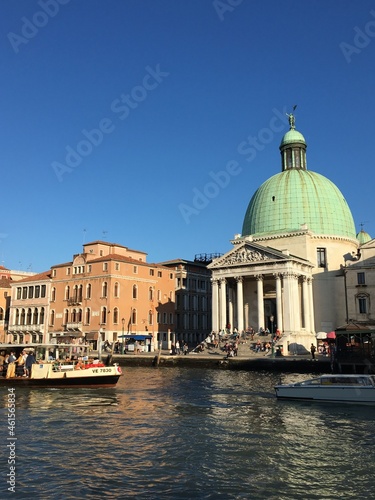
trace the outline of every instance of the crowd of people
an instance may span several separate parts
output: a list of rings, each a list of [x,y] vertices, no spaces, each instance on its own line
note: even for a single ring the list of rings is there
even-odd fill
[[[197,353],[202,352],[206,349],[219,349],[224,352],[227,358],[237,356],[240,344],[246,344],[249,342],[250,349],[255,353],[263,353],[266,355],[275,349],[275,356],[281,356],[282,352],[280,347],[276,347],[276,342],[280,339],[281,333],[278,328],[273,334],[267,329],[260,328],[257,333],[252,327],[250,327],[240,333],[235,327],[232,332],[228,329],[224,329],[218,332],[211,332],[204,341],[197,345],[197,347],[191,351]],[[260,337],[267,337],[269,338],[262,341]],[[254,339],[255,335],[258,337],[256,341]]]
[[[34,353],[34,351],[30,350],[28,351],[24,350],[16,357],[16,352],[12,351],[9,353],[2,351],[0,353],[0,375],[7,378],[22,377],[29,377],[31,374],[32,365],[36,363],[36,359]]]

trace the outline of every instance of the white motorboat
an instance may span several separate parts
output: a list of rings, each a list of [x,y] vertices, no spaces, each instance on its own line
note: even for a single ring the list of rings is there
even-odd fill
[[[299,382],[288,384],[279,384],[275,386],[276,396],[279,399],[287,399],[313,401],[342,402],[357,403],[371,403],[375,404],[375,376],[366,374],[333,374],[331,375],[322,375],[318,377]]]

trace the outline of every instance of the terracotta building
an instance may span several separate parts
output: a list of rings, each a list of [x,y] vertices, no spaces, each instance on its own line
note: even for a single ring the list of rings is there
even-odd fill
[[[11,271],[0,265],[0,342],[6,342],[6,334],[9,312],[11,292]]]
[[[49,303],[51,280],[51,273],[49,271],[34,275],[11,283],[11,300],[7,340],[8,342],[17,343],[27,343],[46,342],[48,339],[48,325]]]
[[[23,331],[29,332],[29,326],[37,321],[43,334],[43,340],[47,342],[54,339],[58,342],[68,341],[78,342],[84,340],[92,342],[96,346],[97,340],[113,342],[123,339],[122,335],[146,335],[149,339],[150,351],[160,342],[167,346],[171,339],[174,322],[174,292],[175,276],[174,271],[163,266],[146,262],[147,253],[141,251],[133,250],[121,245],[100,241],[84,244],[82,253],[74,255],[72,261],[62,264],[52,266],[50,271],[13,285],[11,314],[9,330],[15,340],[20,340]],[[46,293],[46,304],[36,303],[35,293],[39,285]],[[33,333],[29,334],[25,341],[31,341]],[[40,324],[43,317],[44,325]]]

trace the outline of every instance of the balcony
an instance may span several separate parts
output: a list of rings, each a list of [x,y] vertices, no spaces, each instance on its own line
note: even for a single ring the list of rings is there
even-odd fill
[[[66,330],[71,331],[82,331],[83,322],[67,322],[65,326]]]
[[[72,297],[74,298],[69,298],[67,301],[68,306],[77,306],[82,304],[82,298],[80,297]]]

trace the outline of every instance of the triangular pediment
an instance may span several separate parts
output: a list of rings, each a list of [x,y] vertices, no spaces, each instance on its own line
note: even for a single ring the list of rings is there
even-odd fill
[[[265,263],[279,261],[287,261],[291,259],[291,257],[277,250],[255,244],[245,242],[241,245],[236,247],[222,256],[214,260],[208,267],[212,269],[224,267],[232,267],[246,265]]]

